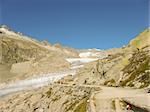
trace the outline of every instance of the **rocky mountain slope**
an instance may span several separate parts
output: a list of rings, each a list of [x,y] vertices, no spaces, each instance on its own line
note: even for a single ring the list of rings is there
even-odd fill
[[[111,54],[107,57],[104,59],[99,60],[95,62],[88,64],[87,67],[83,68],[83,71],[77,75],[78,83],[83,83],[100,85],[115,86],[126,86],[140,88],[148,86],[150,83],[150,31],[149,29],[143,32],[129,43],[130,44],[125,47],[121,48],[118,49],[118,52],[116,48],[116,52]],[[138,43],[137,41],[138,39]]]
[[[27,77],[27,75],[39,74],[44,73],[53,72],[57,70],[63,70],[69,67],[71,65],[64,59],[67,57],[78,57],[78,52],[75,50],[70,48],[64,47],[60,45],[55,45],[51,46],[48,42],[44,44],[43,43],[29,37],[25,36],[20,33],[15,32],[11,30],[7,27],[5,26],[1,26],[0,29],[0,62],[2,67],[5,68],[7,67],[7,71],[11,71],[10,72],[10,78],[12,78],[11,76],[18,76],[19,73],[19,77]],[[1,71],[0,76],[4,76],[6,71],[2,70],[5,72],[2,72]],[[16,74],[16,75],[12,75],[12,74]]]
[[[33,90],[25,91],[13,94],[8,97],[3,98],[0,102],[0,112],[10,112],[8,111],[17,112],[30,112],[28,111],[35,112],[106,112],[127,112],[127,108],[126,108],[129,104],[133,106],[131,111],[147,112],[150,112],[150,107],[149,102],[150,98],[148,94],[146,93],[144,89],[138,89],[143,88],[149,87],[150,83],[150,30],[148,29],[142,33],[130,42],[129,44],[122,48],[115,49],[115,52],[111,53],[114,50],[108,50],[108,56],[103,59],[100,59],[96,61],[88,63],[73,76],[69,75],[54,83],[45,87]]]

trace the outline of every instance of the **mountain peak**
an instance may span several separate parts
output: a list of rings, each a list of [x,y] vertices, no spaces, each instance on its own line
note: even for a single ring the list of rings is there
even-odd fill
[[[150,41],[150,28],[145,29],[143,32],[142,32],[135,38],[131,40],[129,44],[132,46],[140,49],[148,45],[149,45]]]

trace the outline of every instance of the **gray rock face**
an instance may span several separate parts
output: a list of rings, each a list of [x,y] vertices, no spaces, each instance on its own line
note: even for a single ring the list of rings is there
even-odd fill
[[[49,52],[36,45],[30,42],[25,41],[20,39],[20,40],[9,38],[9,35],[7,38],[7,35],[3,35],[2,37],[1,35],[2,41],[2,45],[1,43],[2,51],[2,63],[7,63],[11,64],[21,62],[27,61],[33,59],[39,59],[44,56],[45,56],[46,51],[47,52]]]

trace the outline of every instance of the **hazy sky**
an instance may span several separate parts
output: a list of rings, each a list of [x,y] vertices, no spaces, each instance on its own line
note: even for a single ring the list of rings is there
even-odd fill
[[[96,48],[105,49],[115,47],[119,47],[127,43],[138,34],[146,28],[148,27],[148,4],[149,0],[0,0],[0,24],[5,24],[14,30],[18,31],[31,36],[39,40],[47,40],[51,43],[59,42],[65,45],[77,48],[91,48],[95,47]]]

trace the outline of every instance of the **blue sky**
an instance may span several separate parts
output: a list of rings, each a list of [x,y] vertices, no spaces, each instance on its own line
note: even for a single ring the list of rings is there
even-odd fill
[[[64,45],[69,46],[76,48],[95,48],[106,49],[116,47],[120,47],[126,44],[133,38],[146,28],[148,27],[148,4],[149,0],[0,0],[0,24],[5,24],[14,30],[30,36],[39,40],[47,40],[51,43],[56,43],[58,42]]]

